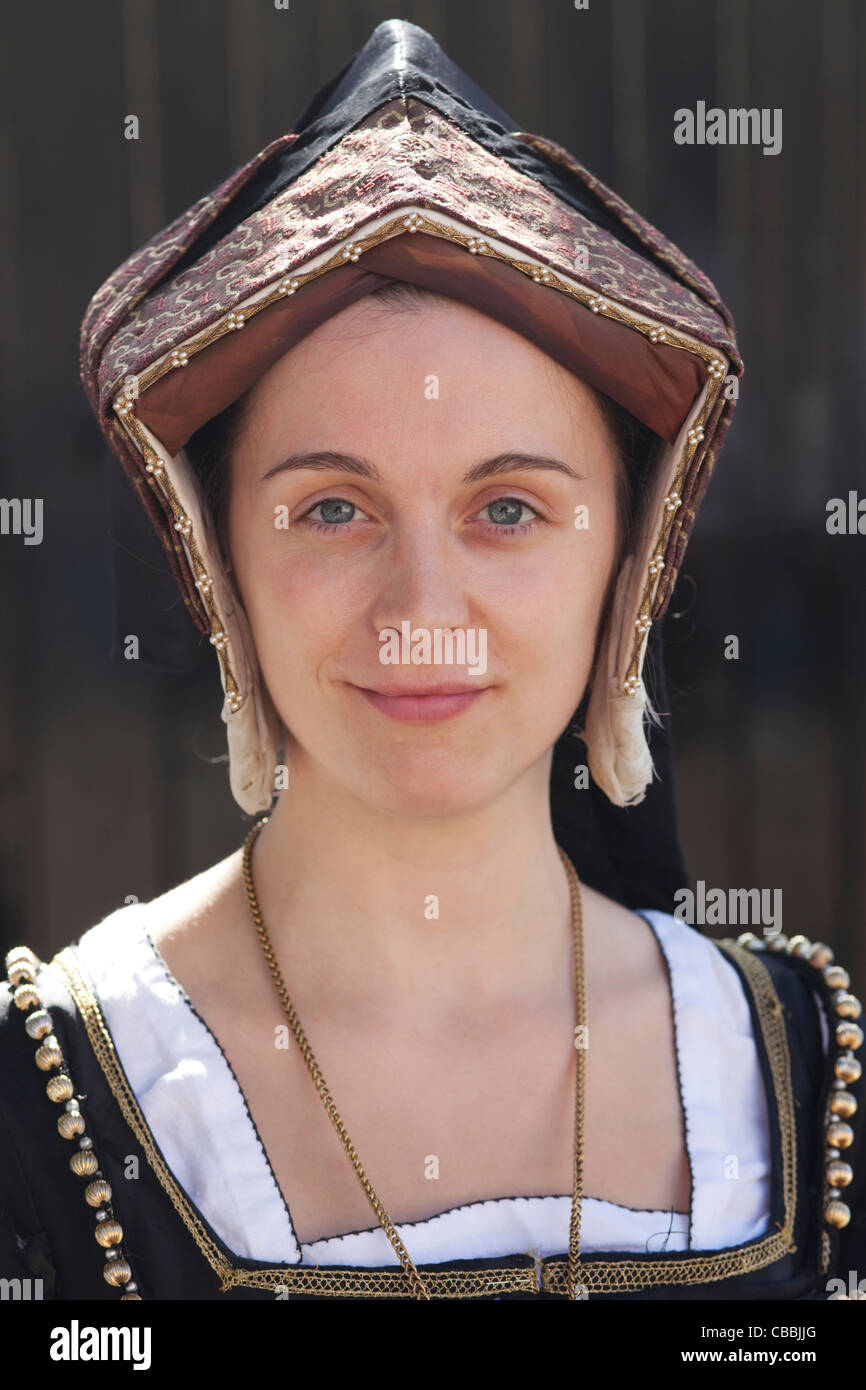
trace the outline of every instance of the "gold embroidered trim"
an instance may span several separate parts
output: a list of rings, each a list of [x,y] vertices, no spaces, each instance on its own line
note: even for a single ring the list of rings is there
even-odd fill
[[[787,1241],[792,1241],[796,1200],[796,1132],[790,1054],[781,1003],[773,985],[771,976],[759,957],[732,939],[726,938],[717,943],[746,973],[756,1002],[764,1043],[770,1066],[774,1092],[779,1110],[779,1123],[781,1132],[783,1199],[784,1216],[781,1233]],[[796,1248],[792,1243],[789,1248],[793,1252]]]
[[[413,1297],[404,1271],[399,1267],[392,1270],[370,1270],[358,1268],[295,1266],[286,1270],[234,1271],[234,1276],[223,1287],[239,1286],[322,1297],[389,1298],[409,1299]],[[424,1286],[432,1298],[488,1298],[496,1295],[522,1293],[537,1294],[539,1290],[535,1263],[523,1268],[502,1267],[483,1270],[443,1270],[419,1264],[416,1269],[423,1275]]]
[[[792,1242],[796,1200],[796,1140],[789,1053],[781,1005],[768,972],[759,959],[733,941],[717,943],[742,966],[756,1004],[778,1109],[781,1138],[784,1217],[781,1227],[749,1245],[714,1253],[683,1254],[678,1258],[630,1258],[612,1260],[585,1255],[578,1264],[579,1285],[591,1293],[612,1294],[654,1287],[703,1284],[758,1270],[797,1249]],[[157,1178],[211,1268],[219,1277],[221,1293],[235,1287],[266,1289],[291,1293],[364,1298],[409,1298],[404,1271],[338,1267],[294,1266],[249,1270],[233,1265],[217,1246],[164,1161],[123,1070],[95,994],[79,967],[73,947],[67,947],[50,962],[66,981],[83,1020],[93,1051],[126,1121],[142,1147]],[[482,1270],[439,1270],[434,1266],[420,1266],[426,1286],[436,1298],[470,1298],[512,1293],[538,1293],[540,1289],[566,1296],[567,1259],[564,1255],[538,1259],[528,1268],[494,1267]]]
[[[680,330],[662,324],[578,283],[569,283],[553,269],[533,260],[505,254],[484,238],[415,213],[397,215],[366,235],[339,245],[327,261],[313,269],[283,276],[275,286],[262,292],[171,351],[136,377],[133,394],[126,388],[114,401],[115,413],[143,457],[152,486],[160,485],[172,511],[175,526],[185,538],[192,560],[193,574],[211,623],[211,640],[217,648],[231,711],[239,710],[247,696],[239,691],[228,653],[228,641],[212,599],[213,587],[192,534],[191,521],[186,517],[161,460],[153,453],[134,411],[135,398],[168,372],[186,366],[190,357],[230,332],[241,331],[247,319],[292,294],[307,283],[349,261],[356,262],[364,251],[403,233],[420,231],[453,241],[474,255],[487,255],[504,262],[540,284],[568,295],[589,309],[633,329],[650,340],[700,356],[709,372],[705,402],[690,430],[663,507],[637,617],[631,655],[623,683],[624,693],[635,694],[639,691],[641,654],[652,619],[652,609],[664,563],[664,554],[681,498],[689,467],[704,438],[704,427],[714,408],[729,365],[724,355]]]

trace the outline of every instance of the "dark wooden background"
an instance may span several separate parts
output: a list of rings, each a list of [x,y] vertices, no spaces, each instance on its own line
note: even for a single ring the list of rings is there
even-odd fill
[[[826,534],[826,500],[866,486],[863,459],[866,416],[866,6],[856,0],[594,0],[580,13],[569,0],[366,0],[292,0],[287,12],[267,0],[14,0],[0,9],[0,323],[2,327],[2,496],[44,497],[45,541],[26,548],[20,536],[0,536],[2,623],[0,758],[0,946],[24,941],[48,955],[133,895],[149,899],[231,852],[248,824],[229,794],[216,655],[186,624],[186,672],[170,674],[119,659],[113,645],[109,488],[118,482],[78,381],[78,328],[91,293],[132,250],[293,122],[311,96],[388,16],[421,23],[523,129],[551,135],[572,151],[706,268],[733,310],[746,367],[740,404],[696,528],[666,626],[682,835],[690,873],[710,886],[782,888],[785,930],[831,940],[842,963],[866,977],[866,537]],[[783,108],[783,151],[774,158],[753,147],[676,147],[674,110],[697,103]],[[175,623],[177,603],[154,568],[154,600]],[[123,139],[123,117],[132,111],[142,122],[139,142]],[[740,661],[723,659],[724,636],[740,636]],[[159,558],[123,557],[144,572]]]

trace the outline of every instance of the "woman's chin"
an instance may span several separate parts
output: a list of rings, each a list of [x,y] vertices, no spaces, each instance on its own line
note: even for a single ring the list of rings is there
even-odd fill
[[[446,770],[439,768],[435,774],[429,770],[413,768],[402,763],[394,768],[392,775],[384,775],[380,768],[359,789],[360,798],[375,810],[407,821],[434,822],[475,815],[491,803],[508,783],[507,775],[502,780],[491,778],[490,768],[479,765],[475,776],[471,759],[466,762],[458,759]]]

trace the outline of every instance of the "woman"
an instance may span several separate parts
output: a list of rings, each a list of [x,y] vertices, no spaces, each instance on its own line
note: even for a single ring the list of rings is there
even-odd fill
[[[24,946],[11,951],[0,1025],[0,1262],[8,1276],[43,1278],[54,1298],[455,1297],[821,1298],[859,1296],[831,1280],[865,1261],[859,1124],[859,1005],[827,945],[752,934],[717,945],[672,914],[683,884],[662,721],[650,703],[644,667],[652,651],[653,696],[663,713],[663,669],[652,623],[664,613],[700,496],[731,415],[741,368],[729,313],[698,268],[555,145],[521,134],[415,26],[389,20],[285,135],[117,270],[90,305],[82,333],[82,373],[99,420],[162,536],[189,609],[220,657],[233,795],[249,815],[267,811],[231,857],[151,903],[119,909],[46,964]]]

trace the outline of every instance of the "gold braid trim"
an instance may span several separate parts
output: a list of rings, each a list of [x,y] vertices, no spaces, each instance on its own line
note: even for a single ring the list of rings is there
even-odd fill
[[[714,1253],[685,1253],[676,1258],[627,1258],[616,1260],[586,1254],[578,1263],[579,1288],[598,1294],[632,1293],[648,1288],[709,1283],[758,1270],[795,1251],[793,1232],[796,1203],[796,1140],[789,1052],[781,1005],[770,976],[760,959],[732,940],[715,943],[741,965],[757,1006],[763,1041],[769,1061],[780,1124],[784,1214],[782,1225],[754,1243]],[[329,1297],[410,1298],[403,1269],[375,1270],[353,1267],[288,1266],[251,1270],[233,1265],[217,1245],[164,1161],[123,1070],[95,994],[78,965],[74,948],[66,947],[50,963],[64,978],[82,1017],[93,1051],[126,1121],[139,1142],[156,1177],[219,1281],[221,1293],[236,1287]],[[549,1292],[566,1296],[567,1257],[563,1255],[534,1260],[527,1268],[497,1267],[465,1270],[420,1266],[427,1289],[436,1298],[481,1298],[504,1294]]]
[[[236,1271],[224,1287],[236,1286],[277,1290],[290,1294],[305,1294],[321,1297],[413,1299],[403,1268],[388,1270],[338,1267],[298,1266],[284,1270]],[[525,1268],[500,1267],[491,1269],[467,1270],[438,1269],[434,1266],[418,1265],[428,1295],[433,1298],[488,1298],[499,1295],[519,1293],[538,1294],[536,1267],[533,1263]],[[563,1293],[565,1297],[565,1280],[563,1276]]]
[[[796,1130],[790,1056],[782,1007],[769,973],[760,958],[732,939],[726,938],[717,943],[745,972],[756,1001],[765,1049],[768,1056],[779,1117],[782,1145],[782,1171],[784,1216],[781,1234],[788,1243],[786,1249],[794,1252],[793,1235],[796,1201]]]

